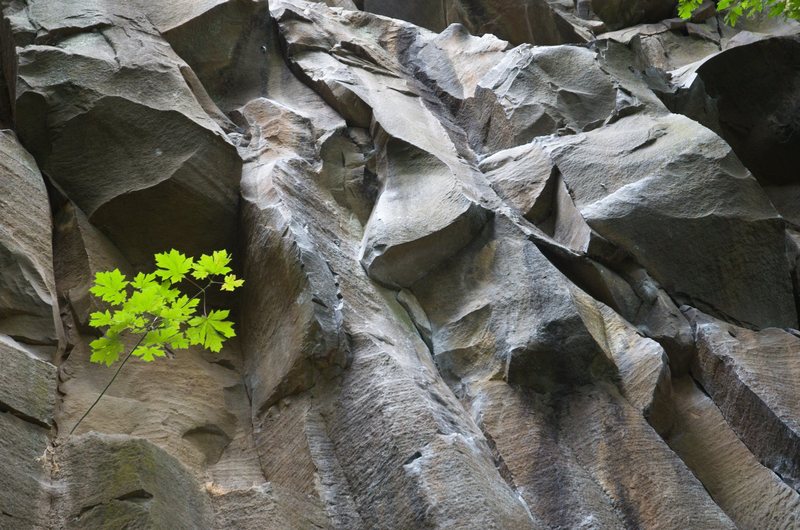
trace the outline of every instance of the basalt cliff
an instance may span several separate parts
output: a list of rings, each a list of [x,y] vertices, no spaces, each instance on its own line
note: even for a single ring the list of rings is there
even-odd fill
[[[730,29],[709,1],[686,22],[666,0],[2,0],[0,120],[0,529],[77,529],[786,529],[800,527],[800,24],[774,19],[743,20]],[[150,269],[154,252],[174,248],[193,254],[228,248],[246,282],[232,303],[238,334],[218,355],[193,348],[153,363],[131,361],[73,435],[68,433],[110,380],[114,370],[87,362],[96,333],[87,321],[97,302],[88,291],[97,271]]]

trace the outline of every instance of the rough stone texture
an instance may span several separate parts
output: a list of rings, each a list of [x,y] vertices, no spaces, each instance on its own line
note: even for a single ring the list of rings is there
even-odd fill
[[[480,0],[476,1],[460,0],[365,0],[363,8],[367,11],[404,20],[438,32],[455,23],[463,24],[474,34],[491,33],[516,44],[527,42],[542,45],[589,41],[593,32],[602,31],[603,23],[591,16],[589,2],[576,5],[571,2],[563,2],[543,0]]]
[[[751,19],[740,19],[734,28],[724,24],[723,15],[715,12],[710,2],[705,2],[690,20],[675,18],[636,25],[598,35],[595,45],[602,49],[610,42],[625,45],[633,54],[629,65],[653,80],[652,75],[668,73],[665,86],[652,85],[657,94],[665,90],[670,93],[687,82],[691,84],[694,80],[691,74],[707,60],[712,59],[722,51],[778,36],[792,36],[800,32],[800,22],[762,15]],[[779,69],[784,68],[779,61],[775,66]],[[731,71],[724,74],[731,75]]]
[[[574,393],[559,396],[517,392],[507,385],[497,382],[487,382],[475,387],[470,399],[471,408],[499,453],[508,480],[515,485],[532,512],[552,527],[585,528],[735,528],[732,522],[713,502],[699,482],[627,401],[612,387],[602,384],[576,389]]]
[[[787,228],[787,257],[792,269],[792,279],[795,290],[795,296],[796,306],[800,309],[800,231],[798,231],[799,227],[795,224],[795,228]]]
[[[692,309],[690,314],[696,337],[698,349],[692,372],[717,405],[725,418],[740,438],[760,461],[775,472],[788,484],[796,489],[800,486],[800,401],[800,385],[798,375],[800,368],[800,336],[774,328],[752,331],[718,321]]]
[[[791,528],[800,524],[800,495],[770,470],[761,465],[726,422],[720,411],[709,397],[701,391],[688,376],[675,381],[673,393],[676,411],[676,424],[666,440],[703,483],[715,501],[740,528]]]
[[[247,362],[246,375],[252,407],[257,411],[263,411],[283,396],[306,390],[314,384],[315,364],[346,364],[346,341],[341,326],[342,317],[338,283],[332,271],[319,254],[314,243],[295,216],[283,207],[280,195],[263,184],[276,172],[292,176],[293,168],[282,164],[277,147],[296,148],[299,155],[304,151],[303,140],[313,143],[315,139],[302,128],[309,123],[288,108],[267,99],[260,98],[252,101],[242,109],[242,114],[259,134],[250,139],[243,176],[243,224],[247,228],[245,262],[256,266],[245,268],[245,281],[259,287],[249,292],[243,304],[244,346]],[[272,351],[277,355],[262,355],[262,351]],[[282,300],[284,305],[276,307],[275,300]],[[270,263],[269,269],[257,264]]]
[[[20,144],[14,132],[5,129],[0,132],[0,363],[2,367],[0,374],[0,528],[44,528],[49,524],[47,513],[49,502],[47,482],[50,472],[42,459],[48,444],[48,429],[54,422],[57,383],[55,361],[56,354],[63,345],[63,328],[59,317],[53,268],[52,221],[45,183],[34,159]]]
[[[252,427],[249,421],[249,406],[240,373],[237,345],[233,344],[219,355],[203,354],[195,349],[182,352],[173,359],[150,365],[134,359],[127,365],[105,395],[78,428],[75,435],[88,432],[124,433],[151,441],[182,462],[191,471],[205,476],[227,488],[249,485],[260,474],[252,440]],[[64,395],[57,421],[60,432],[69,432],[105,386],[111,375],[105,367],[88,364],[88,337],[75,334],[70,340],[75,344],[68,358],[62,365],[60,390]],[[181,377],[165,384],[169,373],[181,372]]]
[[[562,385],[580,385],[591,381],[594,372],[603,372],[602,350],[589,333],[577,310],[575,297],[566,278],[544,258],[539,249],[506,219],[498,218],[481,236],[461,254],[413,286],[413,291],[430,320],[432,329],[432,351],[439,369],[448,381],[465,381],[502,376],[511,383],[536,389],[541,392],[550,391]],[[515,285],[537,285],[536,289],[513,289]]]
[[[202,104],[207,97],[199,84],[193,87],[191,69],[175,54],[147,20],[124,5],[108,5],[87,11],[81,2],[34,2],[27,8],[25,24],[38,29],[36,38],[30,43],[25,28],[11,27],[4,39],[6,46],[18,45],[16,64],[8,84],[13,87],[14,118],[22,141],[35,156],[40,166],[64,191],[133,261],[139,262],[179,241],[191,253],[219,247],[232,236],[237,202],[236,193],[241,161],[221,129],[208,115]],[[6,20],[13,20],[6,8]]]
[[[68,308],[77,325],[86,326],[91,312],[100,309],[97,301],[90,295],[89,290],[92,285],[97,272],[111,270],[118,268],[126,273],[132,272],[132,268],[119,250],[95,227],[90,223],[83,212],[70,202],[64,202],[54,216],[53,225],[54,266],[56,273],[58,292],[65,306],[64,310]]]
[[[628,117],[600,130],[550,141],[547,148],[561,172],[578,208],[588,225],[608,240],[631,253],[675,299],[757,326],[798,326],[790,273],[784,254],[785,240],[783,223],[757,182],[741,164],[727,145],[709,130],[688,119],[676,115],[654,118],[642,115]]]
[[[61,329],[55,292],[51,235],[52,223],[44,180],[33,157],[22,147],[12,131],[3,129],[0,133],[0,332],[30,344],[53,345],[58,342]],[[49,348],[50,357],[56,348]]]
[[[47,516],[50,500],[46,482],[49,477],[48,463],[36,459],[44,458],[48,443],[47,430],[6,412],[0,412],[0,528],[26,528],[47,527],[50,523]]]
[[[655,341],[641,336],[629,323],[608,307],[579,292],[577,307],[590,333],[606,355],[614,364],[618,372],[621,392],[632,405],[642,411],[654,428],[661,433],[667,432],[672,425],[672,412],[669,402],[671,394],[671,381],[668,357],[663,348]]]
[[[461,116],[461,123],[469,123],[468,134],[475,150],[491,152],[527,143],[536,137],[555,133],[566,134],[594,129],[619,117],[636,111],[639,102],[616,83],[596,62],[594,53],[584,48],[568,46],[542,47],[520,46],[508,52],[498,64],[482,78],[472,99],[468,100]]]
[[[598,47],[603,48],[610,43],[626,45],[632,52],[632,66],[642,71],[656,69],[666,72],[675,70],[705,58],[720,51],[723,42],[719,34],[722,23],[716,18],[711,18],[699,25],[684,21],[674,20],[648,24],[642,24],[598,35]]]
[[[311,385],[279,385],[274,406],[253,407],[256,443],[263,471],[276,484],[320,498],[332,525],[341,528],[387,526],[400,528],[419,525],[479,528],[494,525],[520,529],[531,526],[530,517],[495,468],[486,440],[437,375],[426,346],[392,293],[369,280],[357,261],[364,228],[345,205],[362,202],[358,197],[344,198],[337,189],[343,184],[335,178],[343,163],[358,164],[358,145],[345,139],[360,136],[341,122],[303,120],[295,110],[261,101],[263,125],[271,114],[274,128],[260,127],[273,135],[268,146],[252,141],[245,149],[244,209],[248,232],[248,253],[267,252],[288,264],[281,267],[293,276],[301,292],[296,342],[288,342],[289,351],[299,363],[315,359],[314,343],[302,339],[305,330],[327,326],[335,337],[339,325],[349,337],[347,348],[350,364],[343,372],[341,364],[316,363],[320,374],[311,373]],[[245,304],[243,319],[256,318],[293,325],[291,314],[273,304],[261,307]],[[328,270],[322,272],[310,262],[301,268],[296,260],[309,259],[311,249],[326,259]],[[252,373],[250,383],[256,390],[275,377],[267,371]],[[253,354],[270,345],[268,332],[245,347]],[[453,489],[442,487],[454,475],[462,486]],[[326,224],[315,221],[326,217],[343,219],[341,223]],[[278,215],[280,233],[265,222]],[[316,168],[307,159],[321,156],[326,162]],[[336,156],[320,154],[332,149]],[[344,195],[364,188],[354,187]]]
[[[731,48],[704,61],[691,71],[691,81],[688,75],[680,86],[679,98],[671,107],[711,128],[727,141],[741,160],[763,184],[798,184],[797,172],[790,169],[800,165],[800,102],[797,95],[800,88],[800,35],[764,39]]]
[[[192,528],[205,527],[212,519],[210,504],[199,485],[182,467],[178,461],[147,441],[122,435],[89,434],[72,438],[56,451],[54,459],[58,469],[54,475],[56,482],[72,485],[56,496],[54,510],[64,528],[87,528],[105,526],[113,528],[145,528],[149,527]]]
[[[656,22],[671,17],[675,12],[677,2],[670,0],[649,0],[641,2],[626,0],[592,0],[591,5],[593,10],[609,29],[617,29],[640,23]]]
[[[227,111],[263,94],[269,77],[268,54],[262,48],[266,43],[270,23],[266,0],[216,0],[169,2],[152,2],[145,0],[136,0],[136,4],[163,36],[177,55],[189,65],[196,76],[198,83],[221,108]],[[215,117],[227,118],[221,113],[214,113]]]
[[[462,24],[452,24],[439,34],[431,35],[420,35],[423,43],[416,57],[409,57],[410,62],[423,76],[431,81],[443,92],[457,100],[473,96],[481,78],[503,58],[504,52],[512,47],[509,43],[489,34],[478,37],[472,36]]]
[[[792,184],[781,186],[765,186],[765,191],[778,212],[789,222],[796,228],[800,227],[800,184]]]
[[[519,210],[525,218],[534,223],[542,222],[551,212],[551,206],[555,192],[557,171],[552,161],[539,145],[531,142],[520,146],[500,151],[482,160],[480,164],[480,168],[496,193],[508,204]]]
[[[56,400],[56,367],[49,362],[38,359],[35,354],[22,345],[7,336],[0,335],[0,365],[5,367],[0,374],[0,410],[10,410],[32,421],[46,425],[52,424]]]
[[[762,83],[794,78],[796,25],[758,20],[727,30],[709,1],[691,21],[656,20],[669,3],[615,4],[598,20],[589,1],[502,0],[419,2],[266,0],[86,1],[2,0],[1,156],[0,203],[0,528],[342,528],[644,528],[784,528],[798,525],[797,305],[800,300],[800,220],[794,176],[765,177],[761,155],[748,159],[733,138],[765,116],[779,116],[790,134],[797,86],[736,83],[731,58],[752,64],[766,52]],[[165,246],[195,252],[214,246],[232,251],[245,287],[208,303],[232,308],[238,336],[217,355],[191,348],[151,364],[130,360],[74,434],[69,432],[115,374],[90,362],[88,314],[98,307],[88,291],[96,272],[116,268],[133,273]],[[712,108],[702,75],[719,72],[716,122],[689,111]],[[764,151],[776,165],[792,152]]]
[[[245,530],[256,528],[299,530],[311,528],[329,528],[328,521],[320,506],[311,502],[306,498],[290,491],[286,491],[269,484],[264,484],[247,489],[228,491],[215,488],[209,490],[215,511],[214,528]]]

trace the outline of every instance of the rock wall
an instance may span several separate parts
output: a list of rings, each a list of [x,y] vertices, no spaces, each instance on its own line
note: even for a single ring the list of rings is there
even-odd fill
[[[800,25],[757,19],[732,30],[707,5],[693,21],[675,20],[672,1],[447,0],[443,2],[258,0],[2,0],[0,107],[0,432],[0,529],[129,528],[397,528],[800,528],[800,190],[796,161],[800,146]],[[131,362],[73,434],[69,432],[107,384],[114,371],[89,363],[88,315],[97,305],[87,291],[96,271],[147,267],[153,252],[175,247],[192,254],[227,247],[246,281],[233,306],[239,334],[218,355],[191,349],[152,364]]]

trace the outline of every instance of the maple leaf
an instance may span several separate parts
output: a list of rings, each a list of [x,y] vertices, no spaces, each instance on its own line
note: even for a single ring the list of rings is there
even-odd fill
[[[164,306],[160,313],[160,317],[163,319],[173,321],[173,320],[181,322],[185,321],[194,314],[200,300],[196,298],[191,299],[184,295],[179,297],[170,304]]]
[[[232,274],[225,276],[223,283],[220,287],[221,290],[226,291],[233,291],[244,284],[244,280],[238,278]]]
[[[134,278],[131,282],[130,285],[135,288],[141,290],[146,288],[151,285],[156,283],[156,273],[151,273],[147,274],[140,272]]]
[[[153,284],[142,290],[133,292],[124,307],[125,310],[130,312],[135,315],[140,315],[143,313],[149,313],[163,305],[163,298],[160,294],[160,286],[157,284]]]
[[[90,318],[89,325],[93,327],[101,327],[108,326],[112,324],[112,315],[109,310],[102,312],[97,312],[91,313]]]
[[[193,264],[193,258],[185,256],[184,254],[172,248],[168,253],[160,253],[155,255],[155,259],[158,270],[155,271],[155,274],[171,283],[178,283],[192,270]]]
[[[692,12],[697,8],[699,4],[693,1],[688,1],[678,6],[678,11],[679,17],[684,18],[682,19],[687,19],[691,18]]]
[[[164,326],[156,331],[155,339],[161,345],[169,344],[172,348],[179,349],[184,349],[189,347],[189,342],[185,334],[181,329],[181,322],[165,322]]]
[[[218,285],[220,290],[233,291],[245,282],[231,273],[231,255],[225,250],[215,251],[210,255],[203,255],[197,261],[175,250],[155,255],[156,271],[148,273],[140,272],[130,281],[118,269],[96,273],[94,285],[89,289],[93,295],[115,307],[91,313],[89,325],[97,328],[106,327],[105,335],[90,342],[90,361],[110,366],[119,360],[126,348],[122,338],[134,334],[139,335],[139,340],[117,370],[116,374],[132,355],[148,363],[166,355],[170,348],[185,349],[196,343],[214,352],[219,352],[225,340],[235,336],[232,322],[225,319],[229,316],[229,310],[212,310],[206,315],[197,317],[197,309],[202,298],[205,313],[207,290],[213,285]],[[198,291],[190,298],[177,285],[190,274],[199,279],[224,275],[223,282],[212,278],[204,288],[192,282]],[[108,385],[70,431],[71,435],[108,389]]]
[[[169,344],[172,348],[179,349],[185,349],[190,346],[190,342],[185,333],[181,333],[174,336],[169,340]]]
[[[158,291],[160,295],[167,301],[173,301],[181,295],[181,291],[175,288],[171,288],[171,284],[167,281],[164,282],[158,285]]]
[[[221,290],[232,291],[242,286],[245,281],[230,273],[231,255],[225,250],[215,251],[196,260],[173,249],[155,256],[157,269],[151,273],[140,272],[130,281],[118,269],[96,273],[91,293],[118,308],[94,312],[90,316],[90,326],[106,329],[106,335],[92,342],[91,361],[109,365],[118,360],[125,348],[121,338],[126,334],[144,334],[140,344],[132,354],[148,362],[165,355],[166,346],[182,350],[194,343],[216,352],[220,351],[225,340],[235,335],[232,322],[228,320],[229,310],[212,310],[205,316],[197,316],[197,309],[211,283],[218,285]],[[224,276],[223,281],[213,281],[190,298],[173,285],[186,278],[189,273],[201,279],[213,276]]]
[[[197,279],[204,279],[211,275],[225,275],[233,270],[227,265],[231,262],[231,257],[225,249],[219,251],[215,251],[210,255],[203,254],[198,261],[194,263],[192,275]]]
[[[164,357],[166,354],[163,349],[157,346],[143,346],[143,345],[136,348],[131,354],[140,358],[146,362],[150,362],[154,361],[156,357]]]
[[[97,363],[103,363],[110,366],[119,359],[119,355],[124,351],[124,345],[118,335],[109,335],[97,339],[89,343],[92,351],[90,362]]]
[[[224,320],[229,314],[229,310],[211,310],[207,316],[197,316],[188,321],[191,327],[186,330],[187,337],[192,344],[199,344],[213,352],[220,352],[224,339],[236,336],[233,327],[233,322]]]
[[[125,289],[129,283],[124,275],[117,269],[110,271],[96,273],[94,286],[90,288],[90,292],[104,301],[113,305],[118,305],[124,303],[127,298],[127,293]]]

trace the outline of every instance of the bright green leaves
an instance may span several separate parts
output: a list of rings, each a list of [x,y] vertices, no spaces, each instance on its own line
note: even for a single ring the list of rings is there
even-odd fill
[[[235,336],[232,322],[225,320],[229,314],[229,310],[220,310],[218,311],[210,311],[207,316],[198,316],[193,318],[188,322],[191,326],[187,331],[186,335],[191,344],[198,344],[214,352],[219,352],[225,339]]]
[[[800,20],[800,0],[720,0],[716,6],[718,12],[726,11],[725,22],[731,26],[735,25],[740,17],[751,18],[767,10],[770,17],[781,16],[790,19]],[[681,18],[687,19],[691,18],[693,12],[702,4],[702,0],[679,0],[678,13]]]
[[[156,346],[145,346],[139,345],[131,354],[140,358],[146,362],[150,362],[154,361],[156,357],[163,357],[166,355],[164,350],[160,347]]]
[[[91,293],[109,304],[116,305],[123,303],[127,299],[126,287],[129,283],[124,275],[117,268],[112,271],[102,272],[98,272],[95,277],[95,284],[90,290]]]
[[[139,273],[130,281],[118,270],[97,273],[91,292],[112,308],[91,313],[89,324],[97,328],[106,328],[106,334],[90,343],[92,351],[91,362],[103,363],[109,366],[118,360],[124,351],[126,342],[137,344],[130,354],[147,362],[166,356],[168,349],[186,349],[191,345],[199,345],[214,352],[220,351],[225,340],[234,336],[233,322],[228,320],[229,310],[206,310],[206,294],[213,285],[224,291],[233,291],[243,285],[244,281],[231,274],[231,255],[223,249],[195,260],[174,249],[155,256],[156,270],[151,273]],[[183,292],[179,286],[185,279],[190,285],[191,296]],[[138,341],[122,339],[127,335],[140,335]],[[186,276],[190,274],[205,285],[198,285]]]
[[[174,321],[183,322],[187,320],[193,315],[200,301],[199,298],[193,298],[191,299],[184,295],[176,299],[170,304],[163,307],[159,314],[160,318],[167,321]]]
[[[145,274],[140,272],[136,275],[134,279],[130,284],[133,287],[141,290],[150,285],[156,284],[156,273]]]
[[[232,270],[228,265],[231,260],[231,256],[224,250],[212,252],[212,255],[202,255],[200,259],[193,265],[194,270],[192,274],[196,279],[204,280],[210,276],[223,275],[230,273]]]
[[[244,280],[239,279],[234,275],[226,275],[224,279],[223,283],[220,289],[224,291],[233,291],[237,288],[242,286],[244,284]]]
[[[193,258],[188,258],[177,250],[173,249],[166,253],[155,254],[156,264],[158,268],[154,273],[163,279],[173,284],[181,282],[184,278],[192,269],[194,262]]]
[[[90,315],[90,326],[95,327],[101,327],[110,326],[112,323],[112,314],[107,310],[103,312],[95,312]]]
[[[103,363],[110,367],[116,361],[124,350],[124,345],[118,335],[107,335],[91,342],[90,344],[92,351],[90,361],[94,363]]]
[[[686,19],[691,18],[693,11],[701,5],[703,0],[684,0],[679,2],[678,9],[678,13],[681,18]]]

